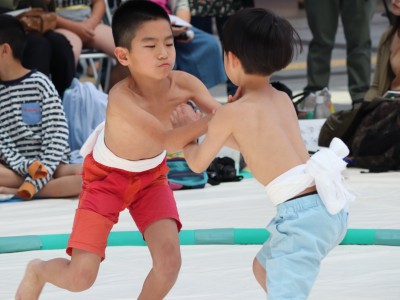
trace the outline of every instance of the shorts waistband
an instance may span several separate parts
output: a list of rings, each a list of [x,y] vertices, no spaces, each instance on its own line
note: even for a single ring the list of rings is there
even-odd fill
[[[318,194],[318,192],[316,191],[312,191],[314,192],[311,192],[300,195],[293,197],[285,201],[285,202],[294,200],[300,198],[311,195]]]
[[[323,202],[318,194],[313,192],[314,193],[310,194],[302,195],[296,198],[287,201],[282,203],[277,206],[277,212],[280,213],[289,211],[299,211],[319,206],[324,206]]]

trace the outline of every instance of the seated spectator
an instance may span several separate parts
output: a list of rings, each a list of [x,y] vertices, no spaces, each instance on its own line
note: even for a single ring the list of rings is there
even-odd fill
[[[371,101],[376,97],[381,97],[389,90],[393,90],[400,91],[400,37],[399,39],[400,31],[400,1],[392,0],[391,10],[394,20],[393,25],[391,26],[382,34],[378,48],[376,67],[373,81],[364,98],[367,101]]]
[[[22,58],[22,65],[28,69],[35,69],[48,76],[52,81],[59,95],[62,98],[64,92],[70,85],[75,75],[75,67],[74,56],[72,51],[72,47],[68,40],[62,35],[52,30],[51,30],[42,35],[31,32],[26,34],[28,35],[27,42]],[[41,5],[40,1],[21,1],[15,9],[22,9],[31,6],[37,7],[38,6],[47,9],[43,0]],[[2,9],[0,12],[5,13],[12,11],[11,9]]]
[[[28,200],[35,196],[49,198],[78,196],[81,189],[81,165],[68,165],[70,153],[68,142],[68,129],[60,98],[50,80],[43,74],[37,71],[24,68],[21,63],[26,41],[26,36],[22,25],[16,18],[9,15],[0,14],[0,121],[1,125],[0,130],[0,194],[10,194]]]
[[[169,14],[177,17],[182,23],[187,24],[194,33],[194,37],[186,40],[175,39],[176,57],[176,63],[175,68],[189,73],[195,76],[201,80],[208,89],[226,81],[226,77],[223,65],[222,52],[218,41],[216,37],[197,28],[190,25],[191,17],[188,2],[187,0],[149,0],[163,7]],[[173,33],[176,38],[186,29],[185,28],[172,27]],[[114,84],[125,77],[129,74],[126,69],[123,77],[114,77],[110,85]]]
[[[105,0],[90,0],[70,1],[56,0],[57,23],[57,27],[56,31],[64,35],[70,42],[72,46],[76,64],[77,64],[82,50],[87,48],[99,50],[113,57],[115,46],[110,25],[101,23],[105,14]]]

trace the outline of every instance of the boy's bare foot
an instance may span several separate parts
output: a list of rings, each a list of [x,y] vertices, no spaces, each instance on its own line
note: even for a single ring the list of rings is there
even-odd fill
[[[17,290],[15,297],[16,300],[37,300],[44,286],[44,282],[40,281],[37,274],[35,270],[42,261],[38,259],[36,259],[29,262],[26,269],[24,276]]]

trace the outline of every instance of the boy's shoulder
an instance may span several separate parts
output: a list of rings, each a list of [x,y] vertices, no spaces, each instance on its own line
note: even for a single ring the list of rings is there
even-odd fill
[[[36,84],[42,88],[42,90],[49,92],[50,94],[54,94],[55,92],[58,96],[58,93],[53,83],[48,76],[41,72],[36,70],[32,70],[34,71],[30,72],[29,79],[31,82]]]
[[[34,69],[26,75],[26,79],[27,79],[31,82],[39,83],[42,84],[47,85],[54,86],[54,85],[48,76],[43,73],[39,71]]]
[[[179,83],[188,84],[190,83],[199,81],[199,79],[193,75],[184,71],[177,70],[173,70],[170,74],[171,78],[174,79],[175,82]]]
[[[49,78],[49,77],[39,71],[35,70],[31,70],[23,76],[15,80],[13,80],[11,84],[16,88],[22,87],[28,85],[30,89],[35,89],[39,91],[47,91],[53,93],[57,93],[54,85],[50,79]]]
[[[201,80],[196,77],[193,75],[184,71],[181,71],[175,70],[171,72],[170,77],[172,82],[174,82],[174,86],[182,90],[193,92],[199,91],[200,89],[205,88],[205,87]]]

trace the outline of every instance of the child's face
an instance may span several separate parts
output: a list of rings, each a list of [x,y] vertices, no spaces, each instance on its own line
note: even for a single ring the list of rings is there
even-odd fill
[[[128,54],[129,66],[131,71],[145,75],[157,79],[165,78],[170,73],[174,66],[176,56],[174,44],[170,23],[164,20],[147,21],[137,30],[136,35],[131,42],[131,49]]]
[[[400,0],[392,0],[391,3],[391,12],[396,16],[400,16]]]

